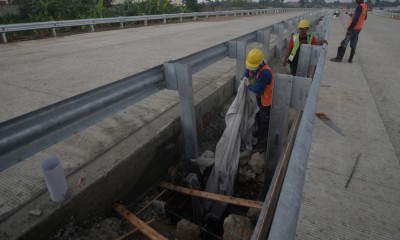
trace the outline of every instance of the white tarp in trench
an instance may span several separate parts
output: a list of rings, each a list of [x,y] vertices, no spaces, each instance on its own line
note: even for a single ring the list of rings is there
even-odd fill
[[[232,196],[234,192],[234,181],[239,164],[240,146],[242,141],[246,144],[247,148],[251,149],[252,133],[251,129],[254,122],[254,118],[259,109],[258,109],[255,95],[249,91],[242,81],[239,86],[237,94],[225,117],[226,127],[223,134],[216,147],[215,158],[215,164],[207,182],[205,191],[225,195]],[[219,221],[227,206],[227,204],[220,202],[205,200],[203,202],[205,213],[204,218],[205,220],[210,217],[215,220]]]

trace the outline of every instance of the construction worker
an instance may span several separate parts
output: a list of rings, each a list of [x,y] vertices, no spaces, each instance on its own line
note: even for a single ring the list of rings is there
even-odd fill
[[[285,57],[283,58],[283,62],[282,64],[285,68],[288,61],[290,65],[290,73],[294,76],[296,76],[297,69],[297,65],[299,61],[300,44],[304,44],[321,45],[324,43],[328,44],[329,43],[325,40],[321,41],[317,41],[317,39],[311,33],[307,33],[307,32],[310,27],[310,25],[307,19],[303,19],[299,21],[298,29],[299,27],[299,33],[297,34],[293,34],[289,41],[288,50]]]
[[[257,48],[253,48],[248,54],[246,60],[246,69],[244,73],[243,80],[248,89],[252,92],[256,94],[257,103],[259,108],[259,112],[257,113],[255,121],[258,123],[258,129],[257,134],[258,142],[253,147],[253,152],[260,151],[265,151],[267,142],[270,114],[272,99],[272,95],[274,83],[274,73],[267,64],[263,53],[261,49]]]
[[[309,28],[309,24],[308,20],[304,19],[300,20],[298,25],[299,33],[297,34],[293,34],[291,38],[288,46],[288,50],[286,56],[284,57],[282,65],[285,67],[289,61],[291,71],[291,75],[295,76],[296,74],[298,63],[300,45],[303,44],[321,45],[324,43],[328,44],[329,43],[325,40],[321,41],[317,41],[317,39],[311,33],[307,33],[307,32]]]
[[[351,53],[348,61],[350,63],[352,62],[355,52],[358,40],[358,36],[363,26],[364,22],[367,18],[367,14],[368,8],[366,4],[365,4],[363,0],[356,0],[357,6],[353,12],[350,16],[350,18],[347,29],[345,39],[343,40],[338,48],[336,57],[330,60],[336,62],[341,62],[346,50],[346,48],[350,40]]]

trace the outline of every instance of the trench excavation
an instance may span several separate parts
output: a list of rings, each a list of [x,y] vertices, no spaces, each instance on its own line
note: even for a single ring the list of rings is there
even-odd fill
[[[253,232],[265,197],[264,172],[255,173],[248,164],[254,154],[241,152],[241,158],[235,182],[235,191],[232,197],[204,192],[205,184],[214,165],[208,166],[201,171],[199,167],[195,166],[188,168],[183,159],[177,159],[175,165],[171,166],[158,183],[152,186],[131,202],[116,202],[111,208],[111,213],[104,216],[97,216],[81,224],[75,224],[73,220],[67,225],[61,228],[52,238],[57,239],[169,239],[230,239],[223,232],[236,232],[238,226],[228,224],[238,221],[244,226],[241,230],[249,235]],[[233,100],[233,96],[219,112],[215,114],[209,124],[199,136],[199,152],[206,156],[212,153],[225,128],[225,115]],[[213,200],[229,204],[220,220],[209,219],[204,222],[201,217],[201,207],[203,199]],[[190,172],[196,175],[199,181],[199,186],[194,191],[185,178]],[[288,135],[299,113],[293,109],[289,110]],[[287,73],[288,69],[282,68],[279,62],[273,59],[270,64],[276,69],[275,73]],[[264,153],[255,153],[259,158],[264,159]],[[226,226],[224,231],[224,224],[227,220]]]

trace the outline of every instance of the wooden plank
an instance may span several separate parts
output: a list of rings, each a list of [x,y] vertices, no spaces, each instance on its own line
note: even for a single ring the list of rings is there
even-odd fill
[[[216,201],[223,202],[235,205],[253,208],[260,209],[262,208],[262,202],[258,201],[251,200],[239,198],[228,196],[207,192],[176,186],[172,184],[164,182],[162,182],[158,185],[161,187],[181,193],[194,196]]]
[[[157,199],[167,191],[165,190],[162,191],[162,192],[158,194],[155,198],[147,203],[141,210],[136,213],[136,215],[138,215],[143,211],[149,206],[152,204],[153,200],[156,200]]]
[[[166,240],[167,238],[160,234],[152,228],[150,227],[144,222],[138,218],[123,206],[123,205],[117,203],[113,205],[113,207],[119,214],[125,218],[142,233],[149,238],[153,240]]]
[[[125,239],[134,233],[140,230],[137,228],[135,228],[125,234],[113,240],[121,240]],[[146,222],[147,225],[155,221],[153,220],[155,219],[152,219]]]

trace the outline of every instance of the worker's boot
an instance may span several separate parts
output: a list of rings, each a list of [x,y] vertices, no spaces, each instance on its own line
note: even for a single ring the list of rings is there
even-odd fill
[[[342,46],[338,47],[337,55],[336,57],[331,59],[331,61],[336,62],[342,62],[342,59],[345,53],[346,49],[345,47],[340,47]]]
[[[350,56],[348,60],[349,63],[353,63],[352,62],[355,52],[356,49],[355,48],[351,48]]]

